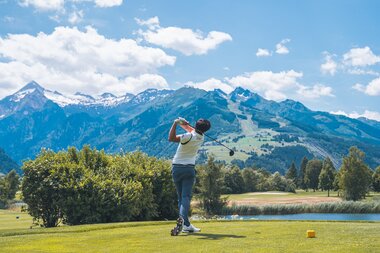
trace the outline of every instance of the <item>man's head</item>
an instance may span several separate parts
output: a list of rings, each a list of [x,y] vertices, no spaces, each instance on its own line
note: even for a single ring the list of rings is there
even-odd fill
[[[201,133],[203,133],[207,131],[211,128],[211,125],[209,121],[205,119],[202,119],[202,118],[197,121],[195,126],[195,130]]]

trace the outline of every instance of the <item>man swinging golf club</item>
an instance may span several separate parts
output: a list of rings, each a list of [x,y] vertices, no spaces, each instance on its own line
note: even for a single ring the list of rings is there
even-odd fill
[[[196,176],[195,165],[196,155],[204,140],[204,133],[210,129],[211,125],[209,121],[205,119],[199,119],[196,124],[194,129],[184,118],[179,118],[174,121],[169,133],[169,141],[179,143],[177,150],[172,162],[172,175],[178,197],[179,217],[177,220],[177,226],[171,231],[171,235],[175,236],[182,232],[199,232],[200,230],[190,223],[188,215],[192,193],[192,189],[195,182],[195,174]],[[176,135],[176,128],[178,124],[188,133],[180,135]]]

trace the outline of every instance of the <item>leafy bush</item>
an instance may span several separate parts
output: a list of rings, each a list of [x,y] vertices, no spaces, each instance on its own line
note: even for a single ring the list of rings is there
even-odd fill
[[[70,147],[67,151],[57,152],[43,150],[35,159],[25,162],[23,166],[24,174],[22,189],[24,200],[28,205],[28,211],[37,221],[42,220],[43,225],[47,227],[57,226],[59,222],[72,225],[82,224],[136,220],[169,219],[176,217],[177,211],[175,187],[172,182],[169,162],[154,158],[140,152],[114,155],[109,155],[86,146],[80,151]]]

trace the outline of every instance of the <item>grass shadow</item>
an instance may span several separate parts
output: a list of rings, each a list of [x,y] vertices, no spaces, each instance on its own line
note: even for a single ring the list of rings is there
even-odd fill
[[[246,236],[235,235],[229,234],[220,234],[202,233],[187,233],[186,237],[187,236],[195,236],[200,237],[197,239],[208,240],[219,240],[227,238],[231,238],[235,239],[246,238]]]

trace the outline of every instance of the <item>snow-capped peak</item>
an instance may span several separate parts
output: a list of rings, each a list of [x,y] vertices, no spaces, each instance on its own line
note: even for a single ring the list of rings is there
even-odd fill
[[[167,96],[173,92],[172,90],[159,90],[151,88],[152,89],[148,89],[138,94],[132,99],[133,103],[140,104],[138,103],[143,103],[151,101],[157,98],[162,98]]]
[[[37,82],[33,81],[31,81],[18,91],[17,93],[20,92],[27,90],[37,89],[38,90],[43,91],[44,89],[44,88],[40,86]]]
[[[115,106],[121,103],[124,103],[130,100],[129,96],[127,101],[126,96],[131,94],[124,95],[118,97],[110,93],[104,93],[99,96],[93,97],[89,95],[78,92],[73,95],[63,95],[60,93],[50,91],[46,89],[44,95],[49,99],[56,103],[60,106],[63,107],[71,105],[95,106]]]
[[[116,96],[111,93],[102,93],[104,94],[100,95],[100,97],[105,98],[116,98]]]
[[[25,89],[21,90],[16,93],[12,96],[10,100],[13,102],[18,102],[23,99],[23,98],[29,94],[34,92],[37,89]]]

